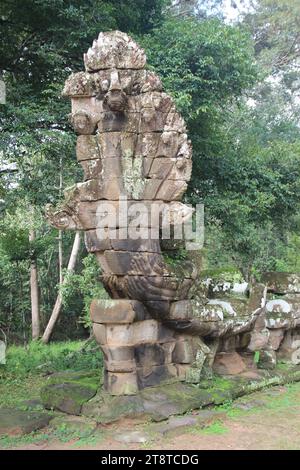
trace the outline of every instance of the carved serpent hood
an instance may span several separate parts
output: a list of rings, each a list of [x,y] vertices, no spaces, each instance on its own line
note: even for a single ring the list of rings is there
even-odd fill
[[[103,272],[103,283],[112,298],[129,298],[143,301],[151,313],[156,316],[168,316],[168,301],[185,299],[197,273],[189,261],[176,268],[176,272],[165,262],[159,238],[151,236],[151,229],[161,230],[163,226],[161,215],[155,220],[140,216],[140,238],[133,237],[121,238],[120,233],[124,228],[119,220],[115,224],[113,235],[105,235],[105,230],[100,233],[99,229],[107,212],[107,203],[117,212],[120,208],[120,198],[126,198],[128,210],[124,226],[135,219],[129,213],[138,203],[142,205],[138,215],[155,207],[163,214],[168,213],[168,221],[181,221],[191,216],[191,210],[180,202],[191,175],[191,146],[187,136],[184,121],[176,109],[172,98],[162,91],[160,79],[152,72],[145,69],[146,59],[144,51],[126,34],[116,31],[101,34],[84,56],[85,72],[73,73],[65,83],[63,95],[71,98],[72,104],[71,122],[78,136],[76,152],[77,158],[84,171],[84,182],[66,190],[66,202],[60,210],[48,210],[48,216],[52,224],[58,228],[84,230],[87,250],[95,254]]]

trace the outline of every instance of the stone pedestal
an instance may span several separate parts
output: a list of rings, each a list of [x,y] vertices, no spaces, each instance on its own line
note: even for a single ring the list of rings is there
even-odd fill
[[[104,388],[113,395],[127,395],[136,394],[138,390],[157,385],[164,381],[177,380],[185,380],[187,371],[195,359],[196,353],[195,347],[197,338],[177,333],[167,327],[161,322],[150,317],[142,303],[136,300],[122,299],[115,299],[103,300],[99,299],[92,302],[91,307],[91,315],[95,337],[103,352],[104,358],[105,371]]]

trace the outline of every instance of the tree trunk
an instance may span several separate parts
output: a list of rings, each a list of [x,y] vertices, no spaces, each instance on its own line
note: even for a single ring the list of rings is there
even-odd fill
[[[63,281],[63,257],[62,238],[62,230],[59,230],[58,239],[58,248],[59,266],[59,284],[62,285]]]
[[[47,326],[44,333],[42,337],[42,342],[48,343],[52,334],[54,328],[59,316],[61,310],[62,304],[62,297],[60,293],[59,293],[56,300],[52,313]],[[67,272],[71,272],[74,270],[79,250],[80,246],[80,232],[76,232],[75,238],[73,244],[72,250],[67,268]],[[65,282],[65,278],[62,283],[63,286]]]
[[[62,230],[59,230],[58,237],[58,247],[59,267],[59,281],[60,285],[62,285],[63,279],[63,273],[62,275],[63,269],[63,255],[62,236]],[[59,169],[60,167],[59,182],[59,195],[61,198],[63,186],[62,167],[62,157],[60,157],[60,162]]]
[[[40,337],[40,320],[39,299],[38,276],[37,265],[36,260],[34,254],[31,260],[30,273],[30,281],[31,303],[32,327],[32,339],[35,340]],[[35,231],[30,229],[29,236],[29,241],[34,243],[35,237]]]

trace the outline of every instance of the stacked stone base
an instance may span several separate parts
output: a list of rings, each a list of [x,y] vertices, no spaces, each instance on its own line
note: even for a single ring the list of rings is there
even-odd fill
[[[104,358],[104,387],[111,395],[126,395],[135,394],[142,389],[160,384],[164,381],[177,380],[185,380],[188,372],[195,360],[197,354],[199,338],[176,333],[151,317],[146,311],[142,303],[134,300],[120,299],[111,299],[107,300],[94,300],[91,305],[91,315],[95,337],[103,352]]]

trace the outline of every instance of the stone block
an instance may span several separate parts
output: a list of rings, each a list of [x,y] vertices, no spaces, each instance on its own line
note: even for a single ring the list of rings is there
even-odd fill
[[[147,367],[151,366],[162,365],[166,362],[165,351],[162,345],[158,343],[149,344],[145,343],[143,344],[139,344],[134,347],[136,362],[137,367]]]
[[[300,328],[298,327],[294,329],[286,331],[283,339],[277,352],[278,358],[286,360],[291,361],[295,364],[300,364],[300,356],[299,352],[300,348]],[[276,330],[279,331],[281,330]]]
[[[137,373],[139,388],[142,389],[148,387],[152,387],[160,384],[164,381],[167,381],[171,379],[177,378],[177,370],[174,364],[168,364],[166,365],[157,366],[149,367],[144,367],[137,368]]]
[[[172,355],[172,362],[176,363],[176,364],[180,363],[184,363],[189,364],[193,362],[195,357],[193,349],[192,340],[190,339],[184,339],[186,340],[177,341]]]
[[[79,221],[86,230],[91,230],[96,228],[103,229],[107,227],[114,229],[122,228],[126,227],[127,231],[121,231],[121,233],[112,230],[106,233],[100,230],[96,234],[100,239],[110,237],[108,238],[114,239],[118,236],[127,237],[134,239],[142,238],[147,239],[149,232],[148,227],[151,220],[148,216],[149,205],[149,201],[146,201],[147,204],[143,205],[141,215],[139,222],[140,228],[134,225],[134,220],[137,216],[134,208],[131,210],[131,214],[127,217],[120,218],[120,214],[122,214],[123,209],[120,205],[117,195],[116,200],[81,201],[77,205],[76,211]],[[131,204],[136,204],[136,201],[127,201],[129,208]],[[111,183],[111,189],[107,189],[112,192],[116,184]],[[106,186],[102,188],[104,192],[109,185],[107,182]],[[98,190],[96,181],[96,192]],[[127,213],[125,207],[125,214]],[[95,242],[95,235],[93,238]],[[90,180],[95,182],[95,180]]]
[[[191,384],[199,384],[201,380],[202,367],[196,367],[188,366],[185,373],[185,382]]]
[[[117,178],[122,178],[121,160],[117,158],[103,158],[101,159],[85,160],[80,162],[82,167],[84,171],[84,180],[97,179],[102,179],[100,180],[106,179]]]
[[[103,346],[102,345],[101,349],[103,353],[105,361],[131,361],[135,359],[134,351],[134,347],[130,346],[111,347]]]
[[[137,95],[139,95],[141,86],[143,81],[147,79],[147,75],[146,70],[134,70],[118,69],[118,73],[120,85],[122,90],[126,93],[128,101],[128,109],[133,110],[137,109],[131,105],[131,98],[137,98],[139,102],[141,97]],[[96,91],[96,94],[103,99],[107,92],[110,84],[111,74],[111,70],[105,69],[107,70],[100,70],[88,75],[93,78],[93,85]]]
[[[128,238],[132,240],[152,240],[156,244],[155,253],[157,250],[160,233],[159,228],[165,229],[166,225],[178,218],[185,220],[191,215],[189,206],[185,211],[185,206],[178,202],[165,203],[159,200],[153,202],[149,200],[134,201],[136,200],[119,201],[117,194],[119,190],[117,186],[120,179],[116,178],[111,181],[111,188],[108,183],[102,185],[102,180],[92,180],[80,184],[74,191],[78,193],[77,198],[81,198],[76,205],[76,217],[84,228],[86,230],[109,227],[114,228],[128,228],[117,233],[109,234],[109,238],[125,240]],[[127,251],[146,251],[153,252],[153,249],[139,249],[131,248]],[[117,196],[116,199],[100,199],[101,195],[112,196]],[[182,266],[186,271],[187,266],[191,267],[190,263],[183,263]],[[93,193],[88,195],[89,189],[92,189]],[[91,200],[92,198],[96,199],[98,196],[99,200]]]
[[[96,230],[88,230],[90,231],[85,231],[84,236],[85,244],[87,251],[92,253],[95,252],[107,250],[111,249],[111,241],[108,235],[107,238],[102,238],[98,237],[97,232]]]
[[[99,118],[99,114],[103,112],[103,105],[102,100],[97,99],[95,96],[85,97],[77,97],[79,96],[71,98],[71,102],[72,110],[72,114],[74,114],[79,111],[83,111],[89,113],[90,113],[95,116],[95,117],[96,122]]]
[[[159,143],[160,138],[160,134],[158,133],[152,132],[148,132],[146,133],[140,133],[138,136],[135,152],[136,154],[137,155],[149,158],[153,158],[156,157],[157,150]]]
[[[0,437],[10,436],[14,437],[29,434],[47,426],[53,417],[52,415],[45,413],[20,410],[13,408],[0,408]]]
[[[192,304],[190,300],[179,300],[181,301],[172,302],[170,308],[170,319],[178,320],[183,319],[192,318],[193,316],[193,311]]]
[[[135,133],[139,127],[140,117],[140,113],[129,112],[125,113],[107,111],[100,114],[98,122],[98,133],[121,132],[130,132]]]
[[[145,301],[144,304],[153,317],[161,321],[162,321],[169,318],[170,304],[170,302],[166,300],[156,300],[152,301]]]
[[[261,350],[259,354],[259,358],[258,365],[257,363],[258,368],[263,369],[271,370],[275,369],[277,363],[276,352],[272,350]]]
[[[177,376],[180,381],[185,381],[187,376],[188,371],[191,367],[191,365],[189,364],[175,364],[175,365],[177,372]]]
[[[105,369],[109,372],[134,372],[136,369],[136,364],[135,360],[118,360],[116,361],[111,360],[107,361],[104,361]]]
[[[145,181],[144,185],[141,199],[147,199],[149,200],[158,199],[157,195],[160,187],[163,182],[162,180],[150,179],[145,179]]]
[[[273,292],[278,294],[293,293],[300,293],[300,275],[291,273],[279,272],[267,272],[262,275],[261,281],[267,285],[268,291]]]
[[[85,96],[89,97],[96,94],[94,79],[93,75],[86,72],[79,72],[75,73],[72,73],[68,78],[65,83],[64,88],[62,94],[64,96],[74,97]]]
[[[132,344],[153,343],[158,341],[159,335],[159,323],[155,320],[144,320],[146,321],[137,322],[132,325],[133,334],[132,339]]]
[[[183,144],[183,143],[187,141],[187,134],[178,133],[177,131],[164,131],[160,137],[155,156],[158,157],[163,157],[172,158],[177,156],[179,150]]]
[[[158,276],[127,275],[125,278],[127,292],[131,297],[144,302],[161,301],[173,301],[182,298],[185,293],[181,289],[185,281],[181,278],[173,276],[168,277]]]
[[[225,352],[216,354],[215,360],[213,366],[214,371],[218,374],[223,375],[236,375],[241,373],[246,370],[246,365],[243,359],[239,354],[235,352],[231,353],[223,353]]]
[[[273,330],[270,330],[268,345],[272,350],[277,351],[279,348],[282,341],[284,337],[284,330],[282,329],[277,329]]]
[[[268,345],[269,340],[270,332],[267,328],[263,328],[262,330],[254,329],[250,334],[250,341],[247,347],[248,351],[259,351],[267,347]]]
[[[84,181],[91,180],[89,179],[94,179],[100,176],[103,169],[102,160],[100,159],[96,159],[92,160],[87,160],[81,161],[81,165],[83,169],[84,173]]]
[[[102,69],[143,69],[146,63],[146,56],[144,50],[139,47],[131,38],[124,33],[119,31],[111,31],[107,32],[100,32],[98,39],[94,40],[92,46],[84,56],[84,64],[87,71],[93,72]]]
[[[212,335],[216,337],[220,336],[220,332],[221,328],[220,322],[208,321],[204,321],[197,319],[187,319],[183,320],[168,320],[164,321],[165,325],[179,333],[183,334],[196,335],[203,336],[203,337]]]
[[[186,127],[183,119],[178,112],[171,112],[170,113],[169,112],[165,121],[164,131],[170,132],[171,131],[175,131],[181,133],[185,133],[186,131]]]
[[[175,201],[180,200],[187,189],[187,185],[186,181],[176,180],[169,180],[169,179],[162,182],[160,183],[162,183],[159,187],[159,189],[156,194],[154,198],[159,199],[165,201]],[[154,181],[162,181],[160,180],[151,180]]]
[[[168,276],[169,272],[163,266],[161,254],[157,253],[137,252],[131,252],[110,250],[112,251],[105,251],[104,254],[105,262],[108,272],[118,275],[123,275],[127,274],[132,275],[142,275],[146,274],[150,276],[154,276],[159,275],[164,276],[164,275]]]
[[[122,372],[124,373],[117,372],[113,372],[105,371],[104,376],[104,385],[106,390],[108,390],[111,395],[135,395],[138,391],[137,375],[136,372]]]
[[[78,197],[81,202],[96,201],[104,199],[110,201],[119,200],[120,194],[126,194],[122,178],[118,178],[104,179],[101,176],[101,180],[100,178],[90,180],[83,183],[77,183],[76,187],[77,189]]]
[[[143,108],[140,115],[141,116],[140,123],[139,132],[141,133],[156,132],[163,131],[168,114],[157,111],[153,108]]]
[[[143,71],[138,71],[139,73],[138,78],[139,76],[139,82],[140,82],[138,86],[135,86],[135,90],[133,94],[144,93],[151,91],[162,91],[162,84],[160,79],[153,71],[147,70],[141,70]],[[137,73],[136,71],[136,75],[137,77]]]
[[[265,319],[267,328],[272,329],[280,329],[282,328],[287,329],[294,328],[300,324],[300,318],[299,299],[292,299],[286,296],[285,298],[270,300],[266,303],[265,312]]]
[[[70,115],[70,121],[76,133],[85,135],[90,134],[94,134],[96,131],[97,123],[100,118],[100,116],[91,113],[83,110],[79,110],[75,113]]]
[[[189,181],[191,175],[192,167],[192,163],[191,159],[181,158],[173,158],[159,157],[150,162],[146,160],[153,160],[145,158],[144,163],[144,173],[145,177],[156,179],[160,179],[177,180]]]
[[[111,324],[106,326],[106,331],[107,343],[108,347],[130,346],[134,344],[133,335],[133,324]],[[97,336],[96,339],[98,341]]]
[[[132,156],[135,154],[135,150],[137,138],[137,134],[129,132],[109,132],[101,133],[97,135],[97,142],[103,156],[104,154],[106,158],[121,158],[123,155]]]
[[[69,414],[76,415],[80,414],[82,405],[93,397],[97,393],[100,383],[99,371],[92,370],[83,372],[77,371],[62,372],[53,374],[42,388],[40,393],[42,402],[45,408],[58,410]]]
[[[220,349],[225,352],[235,352],[239,345],[239,337],[237,334],[236,336],[232,336],[227,338],[224,338],[221,343]]]
[[[114,250],[120,251],[124,250],[135,252],[161,253],[160,245],[158,240],[152,240],[150,230],[146,232],[148,233],[149,239],[144,239],[140,238],[136,239],[131,239],[129,238],[125,240],[121,240],[117,238],[111,240],[111,245]]]
[[[129,238],[130,234],[126,235],[129,232],[121,229],[117,229],[113,233],[108,231],[104,232],[95,230],[90,230],[85,232],[85,243],[88,251],[93,252],[109,250],[140,252],[157,253],[161,253],[159,240],[152,240],[151,237],[150,229],[147,228],[140,234],[145,236],[145,239],[142,238],[134,239]],[[121,239],[118,237],[123,237],[125,234],[128,238]],[[101,234],[103,238],[99,238]]]
[[[139,98],[140,105],[140,109],[150,108],[155,110],[157,112],[164,113],[168,113],[171,111],[171,107],[174,111],[174,101],[170,96],[163,92],[151,91],[142,94]]]
[[[205,321],[215,322],[224,321],[226,318],[233,319],[238,316],[236,312],[233,308],[230,302],[219,299],[212,299],[206,304],[202,306],[200,302],[197,306],[197,301],[193,303],[193,316]]]
[[[93,332],[96,340],[98,344],[102,345],[106,345],[107,343],[107,328],[105,325],[96,323],[93,323]]]
[[[153,199],[165,201],[175,201],[180,200],[187,188],[187,185],[185,181],[154,179],[145,179],[145,183],[141,199]]]
[[[153,343],[158,341],[158,325],[157,321],[153,320],[145,320],[130,324],[118,324],[107,326],[106,334],[107,340],[107,344],[109,347],[124,346],[132,346],[136,344],[149,343]]]
[[[103,156],[97,143],[97,135],[80,135],[77,137],[76,152],[77,160],[80,161],[88,160],[99,159]]]
[[[135,300],[123,299],[94,299],[91,303],[90,309],[92,322],[98,323],[111,324],[115,324],[132,323],[135,321],[139,321],[144,320],[147,314],[143,305],[141,302]]]
[[[167,364],[173,362],[172,360],[172,356],[176,343],[175,339],[171,341],[162,343],[160,343],[161,346],[164,351],[165,357],[165,363]]]
[[[256,312],[265,307],[267,290],[265,285],[257,283],[257,284],[252,285],[250,289],[250,293],[247,310],[249,314]]]
[[[169,328],[165,325],[160,323],[159,321],[158,332],[158,341],[161,343],[167,343],[173,340],[174,340],[175,332]]]

